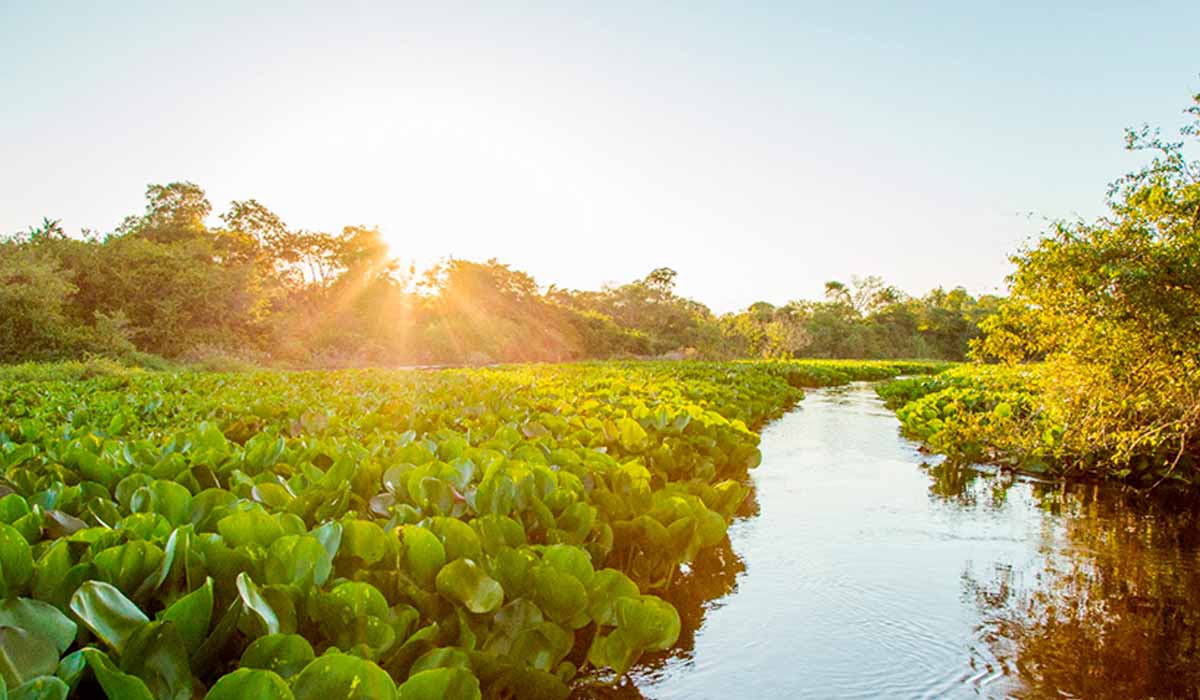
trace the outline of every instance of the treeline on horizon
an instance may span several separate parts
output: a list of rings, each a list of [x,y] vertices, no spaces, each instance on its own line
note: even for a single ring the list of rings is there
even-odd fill
[[[211,206],[202,188],[187,181],[147,187],[145,213],[129,217],[112,233],[69,236],[54,219],[0,241],[0,362],[49,361],[96,355],[145,361],[157,358],[196,362],[219,358],[254,363],[304,367],[552,361],[621,357],[693,357],[716,359],[766,357],[963,359],[983,320],[998,310],[1000,298],[938,288],[916,299],[874,277],[826,283],[824,299],[776,305],[761,301],[740,312],[721,315],[675,291],[676,271],[661,266],[638,280],[593,291],[541,288],[531,276],[495,260],[480,262],[451,258],[420,274],[393,259],[378,229],[352,225],[335,234],[292,228],[256,200],[237,201],[210,227]]]

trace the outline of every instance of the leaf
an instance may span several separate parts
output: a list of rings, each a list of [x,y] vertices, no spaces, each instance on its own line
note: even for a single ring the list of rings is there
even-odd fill
[[[66,700],[71,688],[62,680],[54,676],[41,676],[30,680],[8,693],[9,700]]]
[[[109,700],[156,700],[141,678],[125,673],[118,669],[104,652],[89,647],[83,650],[84,656]]]
[[[638,586],[620,570],[608,568],[597,572],[593,578],[589,598],[588,612],[590,616],[598,625],[613,626],[617,625],[616,602],[619,598],[639,595]]]
[[[0,627],[0,675],[8,686],[15,688],[34,677],[53,674],[58,664],[58,652],[53,642],[30,631],[18,627]]]
[[[531,598],[546,615],[556,622],[576,627],[575,623],[588,607],[588,591],[575,576],[543,563],[535,566],[529,572],[529,587]]]
[[[70,609],[94,634],[119,653],[130,635],[139,627],[149,621],[145,614],[115,587],[103,581],[88,581],[82,584],[70,600]]]
[[[646,432],[638,422],[628,417],[623,417],[618,422],[619,436],[620,444],[626,451],[635,452],[642,450],[645,446],[647,442],[648,436]]]
[[[452,668],[439,668],[428,670],[412,675],[399,689],[399,699],[404,700],[440,700],[444,698],[454,698],[458,700],[480,700],[481,694],[478,680],[468,669],[457,667]]]
[[[374,522],[355,519],[348,519],[342,522],[343,531],[340,554],[357,557],[367,564],[372,564],[382,559],[387,551],[387,536],[382,528]]]
[[[470,667],[470,658],[462,649],[450,647],[447,648],[435,648],[425,653],[414,662],[409,671],[409,675],[415,675],[423,671],[437,668]]]
[[[307,535],[286,535],[274,541],[268,549],[266,564],[264,568],[267,584],[294,585],[305,591],[315,585],[320,587],[327,581],[332,571],[331,565],[325,549],[317,538]]]
[[[306,639],[296,634],[272,634],[258,639],[249,645],[241,658],[240,665],[244,668],[262,669],[274,672],[285,678],[291,678],[316,658],[312,647]]]
[[[435,581],[435,577],[446,561],[446,553],[443,545],[436,535],[428,529],[417,526],[404,526],[401,530],[405,568],[409,571],[418,584],[425,588],[431,588]]]
[[[311,662],[293,679],[292,688],[296,700],[395,700],[398,696],[394,681],[385,671],[373,662],[357,657],[334,652],[325,654]]]
[[[154,696],[160,700],[187,700],[191,697],[192,679],[186,645],[173,624],[168,621],[156,621],[139,627],[130,635],[120,656],[121,671],[140,677]]]
[[[237,547],[254,544],[266,548],[277,539],[285,534],[279,520],[266,513],[259,505],[249,509],[231,514],[218,521],[218,531],[231,547]]]
[[[148,579],[156,574],[165,556],[164,551],[152,543],[142,540],[137,540],[103,550],[94,556],[93,561],[100,579],[112,584],[122,591],[131,595]]]
[[[33,577],[34,564],[30,545],[18,530],[7,524],[0,523],[0,597],[9,597],[18,595],[22,592]]]
[[[294,700],[294,695],[284,679],[272,671],[253,668],[242,668],[220,677],[205,696],[205,700]],[[330,697],[325,700],[334,700]]]
[[[195,652],[207,636],[211,624],[214,602],[212,578],[206,578],[205,584],[175,601],[161,615],[161,619],[173,623],[186,644],[189,652]]]
[[[240,598],[245,610],[251,613],[259,622],[266,634],[276,634],[280,632],[279,621],[275,612],[249,576],[243,572],[237,576],[236,585]]]
[[[27,598],[11,598],[0,602],[0,626],[17,627],[24,629],[52,642],[60,654],[66,651],[76,639],[77,624],[52,605],[41,601]]]
[[[464,606],[473,613],[489,613],[498,609],[503,602],[504,590],[500,583],[490,577],[474,562],[468,559],[457,559],[441,569],[436,578],[436,588],[441,595]]]

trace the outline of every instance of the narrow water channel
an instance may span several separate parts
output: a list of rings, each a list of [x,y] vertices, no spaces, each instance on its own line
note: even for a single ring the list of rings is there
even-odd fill
[[[1049,485],[1002,475],[927,465],[929,458],[898,434],[898,423],[866,383],[810,392],[799,407],[763,430],[763,463],[753,474],[757,506],[730,528],[731,547],[701,562],[672,595],[686,625],[679,652],[647,662],[633,674],[631,694],[652,698],[908,698],[1077,697],[1081,698],[1200,697],[1200,522],[1196,503],[1147,498],[1109,487]]]

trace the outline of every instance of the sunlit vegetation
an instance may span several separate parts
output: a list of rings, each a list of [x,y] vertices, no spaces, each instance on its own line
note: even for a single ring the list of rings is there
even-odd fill
[[[1109,214],[1095,222],[1057,222],[1045,237],[1014,257],[1011,294],[998,312],[980,321],[983,335],[971,341],[976,359],[1003,363],[1004,367],[965,367],[934,378],[902,381],[880,389],[881,394],[898,412],[905,431],[955,459],[994,461],[1028,471],[1058,475],[1114,477],[1144,486],[1200,480],[1200,163],[1186,160],[1184,147],[1200,140],[1200,97],[1186,112],[1193,120],[1180,130],[1183,141],[1168,142],[1146,127],[1127,134],[1128,149],[1154,153],[1150,164],[1113,182],[1109,190]]]
[[[857,280],[850,286],[830,281],[825,300],[774,305],[761,301],[743,312],[720,315],[675,291],[676,271],[662,266],[638,280],[593,291],[541,287],[531,276],[497,261],[446,260],[421,273],[397,262],[378,229],[354,225],[334,234],[293,228],[255,200],[236,201],[210,225],[212,208],[203,190],[190,182],[149,186],[146,209],[108,234],[68,235],[54,219],[0,241],[0,362],[63,360],[99,355],[135,364],[200,361],[315,368],[371,365],[454,364],[675,356],[711,359],[816,357],[827,358],[963,358],[981,323],[999,305],[995,297],[974,298],[961,289],[937,290],[913,299],[875,277]]]
[[[760,461],[756,428],[803,397],[801,388],[943,368],[937,363],[613,363],[434,371],[244,372],[233,374],[147,371],[86,365],[16,367],[0,387],[0,595],[1,679],[19,697],[189,698],[202,691],[210,698],[455,697],[565,697],[571,688],[617,680],[644,654],[672,648],[681,630],[676,608],[658,596],[702,553],[727,546],[726,527],[747,496],[746,475]]]

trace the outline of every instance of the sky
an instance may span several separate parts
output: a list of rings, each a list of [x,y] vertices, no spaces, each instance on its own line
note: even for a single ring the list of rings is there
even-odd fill
[[[1200,2],[687,2],[342,3],[0,2],[0,233],[17,232],[50,216],[69,230],[111,231],[126,215],[142,211],[146,185],[189,179],[205,188],[217,214],[233,200],[256,198],[296,228],[335,231],[346,225],[378,225],[398,258],[424,266],[444,257],[497,258],[549,285],[582,289],[637,279],[659,265],[678,270],[678,290],[723,312],[766,301],[820,297],[826,280],[877,274],[910,293],[961,285],[976,293],[1003,291],[1009,255],[1038,235],[1050,219],[1101,214],[1106,183],[1141,161],[1123,150],[1123,128],[1149,122],[1175,133],[1191,94],[1200,90]]]

